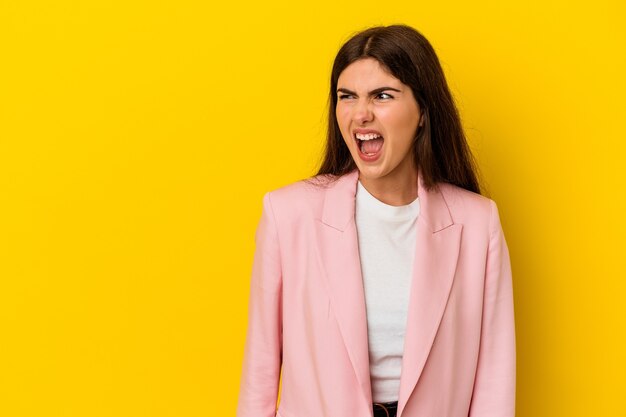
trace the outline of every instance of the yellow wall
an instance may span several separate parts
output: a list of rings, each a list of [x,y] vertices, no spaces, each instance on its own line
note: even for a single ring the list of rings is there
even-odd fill
[[[205,1],[12,1],[0,2],[0,416],[234,416],[245,333],[247,300],[256,225],[264,192],[312,174],[321,148],[329,71],[336,49],[352,32],[374,24],[408,23],[423,31],[438,51],[459,106],[491,197],[497,200],[512,258],[518,338],[518,416],[626,416],[625,310],[625,132],[626,17],[624,1],[567,2],[436,2],[327,1],[295,8],[292,2],[213,3]]]

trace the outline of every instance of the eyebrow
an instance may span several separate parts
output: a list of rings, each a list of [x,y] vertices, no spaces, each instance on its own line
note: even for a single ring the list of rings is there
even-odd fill
[[[369,95],[374,95],[381,92],[388,90],[397,91],[395,92],[400,92],[402,91],[395,88],[387,86],[384,87],[381,87],[373,90],[369,92]],[[343,88],[339,88],[338,90],[337,88],[337,93],[342,92],[347,94],[356,95],[356,93],[350,90]]]

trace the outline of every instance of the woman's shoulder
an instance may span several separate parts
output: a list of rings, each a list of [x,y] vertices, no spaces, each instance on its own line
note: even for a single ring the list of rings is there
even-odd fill
[[[496,202],[490,197],[471,191],[450,183],[439,183],[438,186],[455,222],[467,223],[478,222],[482,223],[483,220],[489,223],[497,208]]]
[[[284,218],[286,217],[297,218],[303,215],[312,215],[316,216],[321,210],[323,203],[326,190],[333,187],[336,181],[330,177],[321,175],[317,175],[290,182],[284,185],[269,190],[266,194],[271,203],[272,208],[274,212]]]

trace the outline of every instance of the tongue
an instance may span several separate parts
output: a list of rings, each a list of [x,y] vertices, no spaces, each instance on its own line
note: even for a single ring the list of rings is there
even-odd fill
[[[382,147],[384,139],[382,138],[378,138],[369,140],[363,142],[361,150],[365,153],[377,153]]]

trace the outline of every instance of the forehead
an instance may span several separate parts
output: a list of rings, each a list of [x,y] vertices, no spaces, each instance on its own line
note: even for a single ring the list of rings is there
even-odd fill
[[[391,86],[401,86],[402,82],[388,72],[388,70],[376,60],[372,58],[364,58],[356,61],[347,66],[341,73],[338,79],[338,87],[351,88],[369,88],[383,84]]]

